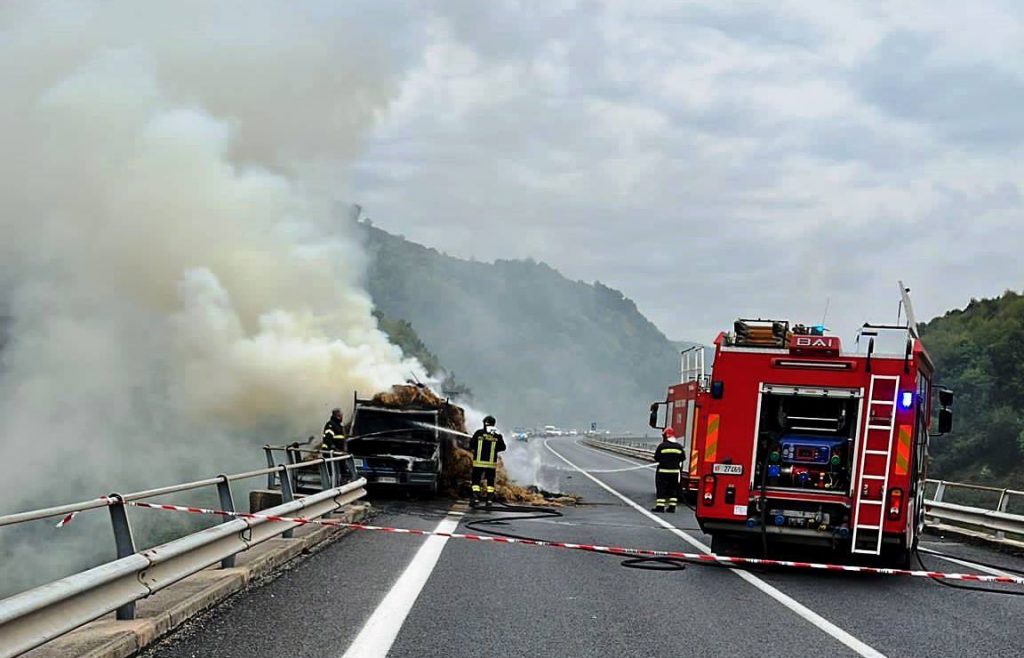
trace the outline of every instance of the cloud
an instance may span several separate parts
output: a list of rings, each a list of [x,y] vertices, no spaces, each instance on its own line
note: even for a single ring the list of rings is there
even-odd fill
[[[355,168],[362,204],[381,225],[457,255],[488,258],[536,256],[577,279],[600,280],[623,290],[672,337],[709,339],[737,315],[762,314],[817,321],[829,296],[831,324],[846,335],[866,319],[888,320],[894,311],[896,280],[903,277],[919,294],[917,309],[923,317],[1018,284],[1024,274],[1024,264],[986,260],[985,252],[1024,249],[1024,234],[1006,225],[1018,212],[1024,166],[1012,155],[1021,135],[1020,110],[1021,13],[1013,4],[982,2],[960,19],[956,5],[929,3],[876,4],[792,2],[769,4],[587,2],[534,5],[508,3],[431,4],[427,45],[406,72],[397,96]]]
[[[857,86],[867,99],[895,117],[929,125],[939,132],[941,137],[967,148],[989,148],[1007,150],[1019,148],[1024,138],[1024,124],[1019,120],[1024,104],[1024,78],[1017,67],[1006,68],[996,63],[959,58],[952,60],[944,56],[936,39],[920,33],[900,30],[888,34],[869,55],[855,75]]]

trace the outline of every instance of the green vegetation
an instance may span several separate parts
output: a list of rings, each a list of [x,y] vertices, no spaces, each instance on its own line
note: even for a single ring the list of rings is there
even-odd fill
[[[457,259],[362,223],[371,260],[366,285],[383,317],[407,319],[445,367],[474,389],[476,404],[499,417],[506,426],[555,424],[584,429],[594,420],[606,428],[643,430],[650,401],[664,398],[666,387],[678,378],[678,352],[665,336],[620,292],[602,284],[570,281],[548,265],[532,261],[499,260],[492,264]]]
[[[430,351],[420,338],[410,322],[402,319],[395,319],[384,316],[379,310],[375,310],[373,315],[377,318],[379,327],[388,337],[393,344],[401,348],[405,355],[416,358],[424,367],[430,375],[435,376],[442,373],[443,369],[437,356]]]
[[[1017,487],[1024,486],[1024,296],[1008,290],[1003,296],[994,299],[972,300],[965,309],[951,311],[921,326],[922,339],[936,364],[938,384],[953,390],[956,394],[954,431],[949,435],[934,439],[929,447],[932,458],[930,476],[950,480],[1000,484]]]

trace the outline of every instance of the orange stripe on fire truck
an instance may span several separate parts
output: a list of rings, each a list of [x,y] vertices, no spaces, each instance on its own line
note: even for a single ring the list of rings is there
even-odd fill
[[[713,463],[717,457],[717,449],[719,434],[720,414],[709,414],[708,419],[706,443],[704,459],[706,463]]]
[[[698,454],[696,449],[697,443],[696,438],[699,425],[700,408],[696,407],[694,415],[692,433],[690,438],[690,444],[691,452],[688,472],[690,477],[695,477],[697,468]]]
[[[911,450],[912,430],[911,425],[900,425],[899,428],[898,442],[896,448],[895,474],[901,476],[906,475],[909,471]]]

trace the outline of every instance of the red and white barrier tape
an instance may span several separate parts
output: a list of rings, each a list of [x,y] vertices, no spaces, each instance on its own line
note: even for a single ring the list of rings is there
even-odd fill
[[[68,514],[63,517],[55,526],[57,528],[62,528],[72,522],[73,520],[80,512],[76,511]]]
[[[249,519],[264,519],[268,521],[327,526],[400,534],[440,537],[506,544],[515,544],[566,549],[631,557],[660,557],[736,566],[767,566],[829,571],[917,577],[964,581],[1024,585],[1024,577],[939,572],[920,570],[896,569],[754,558],[721,556],[713,554],[617,547],[458,533],[378,526],[329,520],[247,513],[192,507],[131,501],[124,504],[142,508]]]

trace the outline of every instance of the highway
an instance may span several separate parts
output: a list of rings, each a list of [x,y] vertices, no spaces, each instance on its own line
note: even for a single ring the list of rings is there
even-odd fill
[[[409,536],[356,531],[297,562],[272,580],[251,587],[141,654],[147,658],[296,656],[304,658],[514,656],[865,656],[1021,656],[1024,645],[1017,625],[1024,614],[1024,597],[958,590],[922,578],[785,571],[742,572],[693,564],[680,571],[657,572],[623,568],[620,557],[549,548]],[[542,457],[545,481],[557,480],[559,490],[582,496],[582,505],[563,509],[561,518],[522,520],[499,526],[502,531],[551,540],[693,552],[708,544],[685,506],[676,515],[655,515],[647,511],[653,504],[653,473],[637,462],[583,446],[568,437],[534,447]],[[490,515],[485,510],[452,515],[450,501],[381,501],[373,523],[385,526],[466,531],[465,523]],[[977,571],[972,559],[1024,570],[1024,560],[930,536],[922,546],[959,555],[970,567],[931,555],[923,557],[929,570]]]

